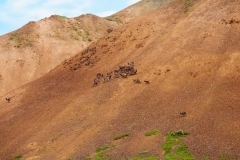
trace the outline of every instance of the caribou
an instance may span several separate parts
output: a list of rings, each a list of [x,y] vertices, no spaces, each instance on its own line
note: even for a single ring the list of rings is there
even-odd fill
[[[186,112],[180,112],[180,114],[183,118],[184,117],[186,116]]]
[[[5,99],[8,101],[9,104],[11,100],[11,98],[9,97]]]
[[[133,82],[136,83],[140,84],[141,82],[141,80],[139,79],[134,79]]]

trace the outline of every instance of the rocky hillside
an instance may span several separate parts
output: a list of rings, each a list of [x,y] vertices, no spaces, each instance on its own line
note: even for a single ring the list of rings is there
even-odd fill
[[[21,28],[13,32],[7,34],[0,37],[0,68],[5,68],[0,71],[0,95],[2,95],[45,74],[65,60],[69,58],[92,43],[100,38],[104,35],[108,34],[108,30],[113,30],[119,26],[114,22],[109,21],[94,15],[87,14],[74,18],[69,18],[62,16],[55,15],[41,20],[37,22],[30,22]]]
[[[73,57],[67,60],[49,73],[34,81],[23,86],[0,98],[0,143],[2,147],[0,151],[0,159],[8,159],[20,157],[30,160],[55,159],[113,159],[141,158],[150,157],[149,159],[239,159],[240,155],[240,106],[240,83],[240,47],[239,43],[240,31],[240,13],[237,7],[240,3],[236,0],[191,0],[189,1],[175,1],[144,15],[132,20],[106,35]]]

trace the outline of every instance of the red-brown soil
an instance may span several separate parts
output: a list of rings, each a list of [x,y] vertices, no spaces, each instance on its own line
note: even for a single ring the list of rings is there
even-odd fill
[[[2,69],[0,72],[0,95],[3,95],[10,91],[19,87],[45,74],[65,60],[69,58],[92,43],[108,33],[107,30],[117,28],[118,26],[115,22],[111,22],[105,19],[92,15],[88,14],[73,18],[68,18],[55,15],[41,20],[37,22],[31,22],[19,29],[13,32],[7,34],[0,37],[0,68]]]
[[[0,142],[1,146],[0,155],[1,159],[9,159],[18,155],[22,155],[24,159],[32,160],[73,158],[81,160],[85,158],[94,156],[95,150],[100,147],[114,145],[114,150],[106,151],[111,154],[113,159],[118,159],[137,156],[139,152],[147,149],[152,155],[158,154],[163,159],[161,144],[165,142],[164,135],[173,130],[185,130],[191,134],[182,142],[189,147],[189,152],[195,155],[197,160],[204,157],[215,159],[219,156],[224,155],[231,157],[240,157],[240,65],[240,23],[239,0],[194,0],[186,13],[185,2],[176,1],[137,18],[120,27],[91,45],[86,49],[62,64],[49,73],[34,81],[23,86],[0,99]],[[138,71],[136,75],[125,78],[117,78],[93,87],[93,80],[99,72],[104,73],[118,69],[118,65],[126,65],[130,61],[135,61],[135,67]],[[160,129],[160,135],[153,137],[145,137],[144,134],[155,129]],[[131,136],[121,140],[113,141],[113,137],[129,132]],[[148,80],[151,84],[134,84],[132,80],[137,78],[144,80]],[[184,111],[188,114],[182,118],[179,113]],[[5,100],[6,96],[11,98],[10,104]]]

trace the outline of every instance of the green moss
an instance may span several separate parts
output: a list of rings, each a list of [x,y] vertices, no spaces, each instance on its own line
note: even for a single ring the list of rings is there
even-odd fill
[[[111,146],[107,146],[100,148],[96,149],[95,153],[96,152],[101,152],[105,150],[110,149],[116,147],[113,145]]]
[[[118,24],[122,24],[123,22],[119,19],[112,15],[112,16],[105,17],[105,19],[109,21],[113,21],[117,23]]]
[[[97,154],[94,158],[94,160],[111,160],[111,158],[112,160],[111,155],[107,154],[102,152],[102,153]]]
[[[9,39],[12,40],[16,39],[18,36],[18,34],[16,33],[14,33],[10,35]]]
[[[117,140],[122,139],[126,137],[129,137],[131,135],[129,134],[125,134],[121,135],[114,137],[114,140]]]
[[[61,18],[64,19],[68,19],[68,17],[64,16],[57,15]]]
[[[190,160],[194,159],[194,155],[190,154],[188,151],[188,147],[185,145],[179,145],[183,142],[181,141],[190,133],[188,133],[184,131],[180,130],[178,131],[173,131],[167,134],[166,135],[166,143],[162,144],[162,149],[165,151],[164,156],[164,160],[181,159],[185,159]],[[177,146],[179,146],[177,150],[173,151],[173,148]]]
[[[129,158],[125,159],[127,160],[157,160],[160,158],[157,156],[152,156],[150,157],[145,158],[141,157]]]
[[[90,35],[89,31],[86,31],[86,35],[89,36]]]
[[[154,131],[146,133],[145,136],[151,136],[159,134],[161,132],[158,130],[154,130]]]
[[[23,157],[21,156],[16,156],[16,157],[11,160],[19,160]]]
[[[148,151],[143,151],[138,154],[142,155],[145,155],[149,153]]]

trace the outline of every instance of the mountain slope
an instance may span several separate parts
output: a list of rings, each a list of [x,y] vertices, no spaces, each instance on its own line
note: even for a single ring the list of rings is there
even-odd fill
[[[65,60],[69,58],[77,52],[83,49],[107,33],[107,29],[114,29],[119,26],[115,23],[93,15],[88,14],[73,18],[69,18],[55,15],[36,22],[31,22],[19,29],[13,32],[7,34],[0,37],[0,67],[5,69],[0,71],[0,95],[2,95],[45,74]]]
[[[107,17],[107,19],[111,19],[117,21],[119,23],[126,23],[132,19],[133,19],[139,16],[147,13],[153,10],[163,6],[173,1],[174,0],[142,0],[116,13],[111,16]]]
[[[240,149],[239,137],[240,129],[239,105],[240,87],[239,83],[240,75],[239,69],[240,63],[240,49],[238,44],[240,35],[240,15],[237,9],[238,1],[213,0],[203,1],[191,1],[192,5],[185,14],[185,3],[177,1],[139,17],[120,27],[91,45],[87,48],[62,64],[51,72],[7,95],[11,100],[9,104],[5,99],[7,97],[0,97],[0,142],[4,147],[0,152],[0,157],[7,159],[20,155],[25,159],[83,159],[89,157],[93,158],[97,154],[95,150],[100,147],[115,145],[114,149],[104,151],[116,159],[135,157],[141,152],[147,150],[150,155],[159,155],[159,160],[164,158],[163,151],[161,145],[165,143],[165,134],[177,130],[183,130],[190,133],[181,143],[188,145],[188,151],[198,159],[206,157],[217,160],[220,155],[229,158],[239,157]],[[134,60],[137,74],[126,78],[115,78],[106,83],[102,82],[93,88],[93,81],[97,73],[103,73],[106,79],[106,73],[114,70]],[[145,132],[160,129],[160,134],[153,137],[144,137]],[[115,141],[114,136],[130,133],[129,137]],[[137,78],[141,80],[141,84],[136,84],[132,81]],[[179,112],[186,112],[186,116],[182,117]],[[142,83],[145,79],[149,84]]]

